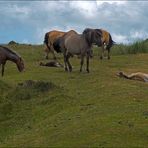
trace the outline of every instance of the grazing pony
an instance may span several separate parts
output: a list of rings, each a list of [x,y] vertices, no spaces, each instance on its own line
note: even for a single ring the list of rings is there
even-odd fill
[[[21,57],[15,53],[15,52],[8,48],[3,46],[0,46],[0,65],[2,65],[2,77],[4,75],[4,71],[5,65],[7,60],[9,60],[15,63],[16,63],[18,69],[21,73],[24,69],[24,63]]]
[[[53,58],[56,59],[56,57],[54,51],[53,44],[55,40],[61,36],[62,36],[66,33],[65,32],[57,31],[58,30],[54,30],[46,33],[44,38],[44,42],[46,46],[45,50],[44,50],[46,54],[46,59],[48,59],[48,55],[50,51],[53,55]]]
[[[64,35],[55,42],[54,45],[55,50],[59,50],[59,49],[63,52],[64,58],[65,67],[65,71],[69,71],[68,70],[71,72],[72,71],[72,67],[68,59],[74,55],[80,55],[81,59],[80,73],[82,70],[82,69],[84,61],[84,57],[86,56],[87,62],[87,67],[86,69],[88,73],[89,71],[89,58],[91,55],[91,48],[93,43],[99,44],[97,43],[100,42],[101,42],[101,38],[100,34],[96,31],[87,32],[83,32],[83,34],[77,34],[75,31],[71,30]]]
[[[110,50],[114,43],[115,45],[115,42],[113,41],[111,36],[110,33],[105,30],[101,29],[95,29],[87,28],[83,31],[87,33],[88,32],[94,32],[95,31],[99,33],[97,34],[100,34],[101,39],[101,43],[99,40],[98,44],[95,44],[99,47],[102,47],[102,52],[100,58],[101,59],[103,59],[104,55],[104,51],[107,50],[108,52],[108,59],[110,59]]]

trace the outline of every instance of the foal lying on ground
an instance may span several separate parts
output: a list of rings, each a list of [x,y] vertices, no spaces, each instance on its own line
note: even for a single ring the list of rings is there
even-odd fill
[[[122,77],[127,79],[136,80],[143,81],[144,82],[148,82],[148,74],[140,72],[134,73],[127,75],[127,74],[123,72],[120,72],[116,74],[120,77]]]
[[[51,61],[46,63],[40,62],[40,66],[54,67],[63,67],[63,65],[56,61]]]

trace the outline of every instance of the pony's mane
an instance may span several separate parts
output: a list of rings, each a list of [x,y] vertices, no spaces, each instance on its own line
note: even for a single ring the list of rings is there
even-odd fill
[[[90,28],[86,28],[83,32],[82,34],[87,42],[88,46],[92,47],[90,46],[92,46],[92,41],[91,43],[92,37],[93,36],[89,33],[92,33],[94,30]]]
[[[8,47],[2,46],[0,44],[0,48],[1,47],[12,54],[13,54],[21,58],[21,56],[11,49],[7,48]]]
[[[92,30],[91,28],[86,28],[83,32],[82,34],[85,34]]]

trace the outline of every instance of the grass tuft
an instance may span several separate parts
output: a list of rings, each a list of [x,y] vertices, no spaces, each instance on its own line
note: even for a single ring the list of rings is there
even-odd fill
[[[52,82],[36,81],[31,80],[27,80],[22,83],[18,83],[18,85],[11,91],[10,91],[6,97],[6,98],[10,99],[11,97],[11,100],[28,100],[35,96],[36,96],[41,93],[44,93],[54,88],[55,88],[55,86]]]

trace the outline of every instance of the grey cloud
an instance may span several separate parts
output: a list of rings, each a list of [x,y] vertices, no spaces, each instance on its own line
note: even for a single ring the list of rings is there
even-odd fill
[[[97,5],[96,1],[89,2],[83,0],[81,4],[74,1],[58,1],[60,2],[52,1],[28,1],[26,2],[0,2],[0,17],[2,18],[2,22],[0,28],[0,29],[4,26],[11,29],[10,25],[14,26],[15,25],[20,24],[25,27],[31,27],[34,31],[33,38],[34,42],[42,42],[43,38],[45,32],[54,29],[58,29],[66,31],[69,29],[75,29],[79,32],[81,32],[87,27],[98,28],[102,28],[106,29],[114,35],[117,41],[122,42],[123,38],[125,43],[127,40],[131,41],[135,40],[134,35],[135,33],[138,39],[138,32],[140,33],[139,38],[147,38],[148,30],[148,13],[147,6],[148,8],[148,3],[143,1],[134,2],[132,1],[128,1],[124,4],[107,3],[107,2],[100,4],[102,5]],[[85,2],[87,7],[90,2],[90,8],[85,8]]]

